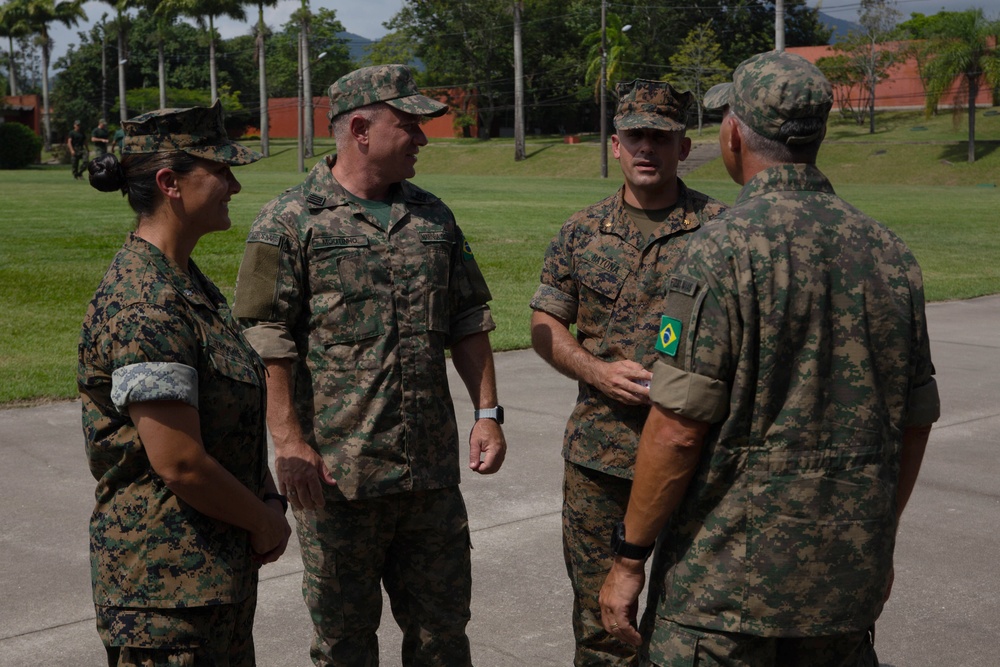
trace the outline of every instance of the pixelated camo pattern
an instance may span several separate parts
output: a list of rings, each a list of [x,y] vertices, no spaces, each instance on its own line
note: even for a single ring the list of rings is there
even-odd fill
[[[445,348],[471,333],[491,331],[495,327],[486,304],[492,297],[450,210],[436,197],[404,181],[393,192],[389,229],[382,229],[371,215],[335,181],[331,172],[332,161],[320,161],[303,183],[265,205],[252,227],[237,282],[235,312],[254,344],[263,349],[253,326],[271,323],[288,332],[295,371],[295,405],[303,432],[321,454],[337,482],[337,492],[350,499],[455,485],[460,481],[458,434],[446,373]],[[271,297],[255,304],[260,293]]]
[[[664,362],[701,375],[724,380],[730,386],[729,417],[710,431],[701,467],[663,536],[653,575],[659,615],[683,624],[762,635],[812,636],[868,629],[880,613],[894,548],[896,500],[902,432],[911,388],[933,383],[920,270],[910,251],[892,232],[835,196],[829,182],[814,166],[785,165],[762,171],[747,183],[733,208],[692,236],[678,272],[699,284],[698,307],[684,294],[668,293],[666,314],[686,322],[688,351]]]
[[[165,362],[147,362],[134,364],[116,369],[112,374],[112,384],[111,399],[117,409],[125,413],[129,403],[156,400],[179,400],[198,408],[198,396],[197,371],[189,366],[181,364]]]
[[[653,240],[645,238],[630,220],[623,204],[623,190],[571,216],[546,251],[539,285],[530,306],[577,325],[577,339],[584,349],[603,361],[635,360],[650,371],[656,358],[655,339],[664,306],[665,283],[677,264],[690,232],[723,210],[725,205],[681,184],[678,203]],[[631,406],[614,401],[592,386],[580,383],[577,401],[568,422],[562,456],[577,464],[631,480],[638,440],[649,406]]]
[[[448,106],[420,94],[410,69],[404,65],[391,64],[367,67],[356,70],[342,77],[330,86],[329,93],[331,108],[327,115],[331,119],[345,112],[378,102],[387,102],[403,111],[420,116],[437,116],[443,114]]]
[[[636,128],[646,128],[670,131],[685,130],[694,96],[690,91],[681,92],[674,89],[669,83],[643,79],[637,79],[631,82],[618,84],[617,90],[619,102],[614,119],[614,125],[618,131]]]
[[[114,372],[127,368],[137,371],[149,363],[181,365],[196,370],[201,434],[206,451],[253,492],[261,495],[266,463],[263,368],[259,358],[237,331],[223,296],[192,262],[189,275],[147,242],[132,234],[111,264],[88,309],[80,338],[78,376],[86,450],[91,472],[97,481],[96,504],[91,520],[91,561],[95,603],[115,607],[184,607],[234,602],[247,598],[256,587],[256,568],[251,564],[248,533],[198,513],[175,496],[153,470],[129,414],[115,406],[111,396]]]
[[[261,159],[263,155],[230,140],[224,124],[221,102],[217,101],[210,107],[196,107],[180,109],[162,109],[137,116],[122,123],[125,133],[122,155],[176,151],[182,151],[197,157],[233,165],[245,165]]]

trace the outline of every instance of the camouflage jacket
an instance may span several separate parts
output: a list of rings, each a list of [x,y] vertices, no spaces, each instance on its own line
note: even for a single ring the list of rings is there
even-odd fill
[[[664,287],[668,275],[673,271],[690,232],[724,209],[725,205],[681,184],[677,205],[655,237],[645,239],[629,217],[623,202],[624,187],[613,195],[571,216],[547,250],[538,287],[530,306],[576,325],[578,341],[586,351],[605,362],[635,360],[650,371],[656,358],[654,340],[663,306]],[[639,436],[649,408],[622,404],[581,381],[576,405],[570,416],[564,438],[563,455],[569,462],[631,480]]]
[[[680,414],[711,423],[698,473],[660,538],[650,592],[660,615],[684,624],[732,632],[776,636],[820,636],[867,629],[879,615],[892,562],[903,427],[935,422],[940,409],[926,327],[921,272],[909,249],[893,233],[837,197],[827,179],[813,166],[789,164],[764,170],[746,183],[734,206],[691,238],[679,272],[670,278],[651,391],[653,401]]]
[[[303,182],[264,206],[250,232],[238,279],[234,309],[248,338],[265,359],[288,359],[293,362],[295,407],[305,438],[318,450],[338,483],[333,493],[352,499],[453,486],[460,482],[457,424],[447,382],[445,355],[446,346],[468,335],[496,328],[486,304],[492,297],[451,211],[438,198],[405,181],[394,188],[389,229],[385,231],[332,176],[330,159],[318,163]]]
[[[259,357],[240,335],[223,296],[191,261],[189,275],[146,241],[132,235],[115,257],[86,313],[79,345],[78,385],[82,400],[82,421],[91,472],[97,480],[96,504],[91,521],[91,559],[95,603],[102,606],[142,608],[186,607],[238,602],[254,593],[257,578],[247,532],[197,512],[172,493],[151,467],[127,405],[148,400],[182,400],[198,408],[203,443],[207,452],[253,492],[262,495],[267,462],[263,366]]]

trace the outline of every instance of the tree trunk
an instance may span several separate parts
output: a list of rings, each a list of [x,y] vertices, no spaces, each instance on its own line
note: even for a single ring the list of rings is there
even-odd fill
[[[127,59],[127,54],[125,50],[125,40],[123,19],[121,11],[119,11],[118,19],[117,40],[118,45],[119,103],[120,121],[124,121],[128,119],[128,114],[126,96],[126,76],[125,67]]]
[[[158,39],[158,66],[159,88],[159,104],[161,109],[167,108],[166,83],[166,71],[165,64],[164,41],[161,32]]]
[[[47,30],[43,29],[41,33],[42,65],[42,115],[44,135],[44,144],[46,151],[51,150],[51,122],[49,108],[49,83],[48,76],[50,52],[50,45]]]
[[[269,157],[269,117],[268,100],[266,80],[264,31],[265,27],[263,15],[263,4],[258,4],[259,13],[257,41],[259,72],[260,123],[260,148],[264,157]]]
[[[978,96],[978,82],[979,74],[975,72],[975,76],[968,76],[968,163],[975,163],[975,133],[976,111],[976,99]]]
[[[304,150],[305,157],[313,157],[314,121],[313,99],[311,81],[311,67],[308,34],[308,26],[304,21],[302,34],[303,44],[303,85],[304,107],[304,139],[305,143]]]
[[[211,102],[213,105],[218,98],[217,77],[215,51],[214,26],[213,16],[209,15],[209,38],[210,60],[210,82]]]
[[[18,91],[16,77],[13,43],[13,37],[9,35],[9,72],[11,95],[16,96],[18,95]]]
[[[515,78],[515,112],[514,125],[515,153],[514,157],[515,161],[524,160],[526,156],[525,147],[524,98],[524,90],[521,33],[521,13],[523,6],[521,0],[515,0],[513,9],[514,23],[514,35],[513,39]]]

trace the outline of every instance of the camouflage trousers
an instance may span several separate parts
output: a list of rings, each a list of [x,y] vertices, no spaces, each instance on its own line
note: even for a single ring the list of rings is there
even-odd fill
[[[641,664],[659,667],[879,667],[873,646],[873,632],[865,631],[822,637],[800,638],[764,637],[708,630],[683,626],[662,618],[656,618],[648,648],[648,662],[644,659]],[[648,628],[643,627],[643,637],[648,636]],[[645,627],[650,622],[648,614],[643,623]]]
[[[624,516],[631,488],[631,480],[619,478],[566,461],[564,475],[563,524],[563,546],[565,563],[574,593],[573,624],[575,646],[574,667],[625,666],[637,664],[635,648],[622,642],[605,631],[601,622],[599,593],[613,561],[610,549],[610,538],[614,527]]]
[[[109,667],[252,667],[256,664],[252,633],[256,604],[256,594],[236,604],[183,608],[135,608],[96,607],[98,633],[105,646]]]
[[[388,595],[393,616],[403,633],[402,662],[404,666],[464,667],[471,664],[470,645],[465,629],[470,618],[471,588],[471,546],[466,507],[458,486],[439,490],[400,493],[384,497],[354,501],[333,501],[328,495],[325,507],[312,511],[296,511],[297,531],[304,565],[303,594],[314,625],[314,638],[311,650],[312,661],[318,666],[373,667],[379,664],[377,632],[382,614],[381,582]]]

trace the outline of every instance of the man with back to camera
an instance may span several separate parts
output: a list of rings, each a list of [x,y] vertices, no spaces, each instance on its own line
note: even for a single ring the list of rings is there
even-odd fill
[[[614,121],[617,132],[611,136],[614,157],[619,160],[625,183],[615,194],[573,215],[547,249],[540,284],[532,301],[532,344],[537,353],[557,370],[579,382],[579,398],[567,425],[563,450],[565,461],[563,519],[564,558],[574,591],[573,627],[576,643],[574,665],[630,665],[636,663],[635,648],[607,633],[601,624],[597,594],[612,561],[610,531],[621,518],[628,499],[638,437],[649,408],[647,385],[655,355],[652,342],[663,306],[661,285],[674,267],[690,232],[725,208],[721,203],[687,188],[677,176],[677,166],[690,152],[691,140],[684,135],[692,97],[690,92],[679,93],[668,83],[645,80],[618,85],[619,103]],[[568,329],[574,322],[578,331],[575,339]]]
[[[94,145],[97,156],[107,153],[109,149],[109,135],[106,119],[100,119],[97,127],[92,132],[91,141]]]
[[[626,642],[647,645],[650,664],[668,666],[698,663],[793,667],[876,666],[872,627],[890,593],[895,532],[918,474],[931,426],[941,411],[927,337],[921,272],[909,249],[892,232],[840,199],[815,164],[832,101],[832,87],[816,67],[796,55],[773,51],[749,58],[736,69],[732,81],[709,90],[704,106],[724,110],[719,140],[728,173],[743,187],[734,206],[692,237],[677,271],[669,277],[650,397],[654,404],[641,436],[632,493],[620,533],[619,552],[600,597],[605,627]],[[646,614],[636,630],[637,599],[645,583],[643,564],[656,543]]]
[[[315,627],[311,656],[315,665],[377,665],[382,583],[390,598],[392,613],[403,632],[403,665],[470,666],[470,645],[465,629],[470,617],[471,569],[468,517],[459,487],[460,471],[457,427],[446,374],[446,347],[476,407],[468,468],[481,474],[495,473],[504,461],[503,410],[498,404],[489,334],[495,327],[487,304],[491,295],[452,212],[437,197],[409,183],[420,148],[428,143],[419,123],[425,117],[443,115],[448,107],[419,93],[410,70],[399,64],[358,69],[335,82],[329,91],[337,154],[319,162],[302,183],[266,205],[251,228],[239,274],[234,311],[268,368],[268,423],[275,445],[278,482],[294,509],[304,565],[303,593]]]

